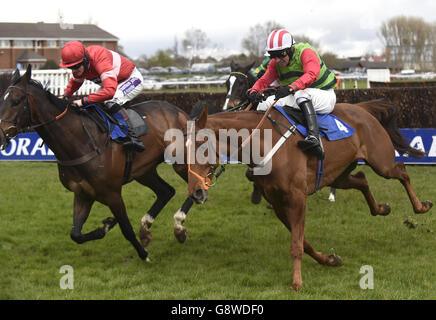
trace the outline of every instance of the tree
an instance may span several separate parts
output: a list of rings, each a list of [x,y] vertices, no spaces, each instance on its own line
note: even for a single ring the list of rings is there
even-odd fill
[[[293,35],[294,40],[296,43],[300,43],[302,42],[304,43],[308,43],[314,48],[321,54],[320,44],[319,41],[314,40],[309,37],[305,35]]]
[[[160,66],[165,67],[173,66],[174,64],[173,52],[172,49],[163,50],[159,49],[154,56],[150,57],[148,61],[150,67],[156,66]]]
[[[425,22],[422,18],[399,16],[391,19],[381,25],[379,36],[384,44],[388,60],[392,66],[400,69],[405,68],[424,70],[432,69],[434,65],[434,54],[435,38],[434,34],[436,30],[435,26]]]
[[[329,69],[335,69],[337,70],[342,68],[342,63],[341,59],[338,58],[337,55],[331,52],[326,52],[322,54],[321,53],[321,57],[324,62]]]
[[[283,29],[284,27],[278,23],[272,21],[268,21],[263,24],[257,24],[251,27],[250,27],[248,35],[242,40],[242,47],[248,51],[250,55],[255,57],[259,57],[263,56],[265,52],[266,42],[268,36],[273,30],[278,29]]]
[[[55,69],[59,69],[59,65],[53,60],[47,60],[44,65],[39,68],[42,70]]]
[[[192,52],[193,55],[200,50],[204,48],[205,48],[209,41],[207,37],[206,33],[199,29],[192,28],[186,31],[185,32],[185,37],[182,41],[182,46],[185,53]]]

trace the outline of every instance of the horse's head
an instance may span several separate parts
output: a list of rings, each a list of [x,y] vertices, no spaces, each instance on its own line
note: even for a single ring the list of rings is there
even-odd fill
[[[208,118],[207,108],[204,108],[200,116],[195,122],[195,128],[192,122],[188,125],[186,146],[187,150],[188,176],[188,195],[197,203],[203,203],[207,200],[209,187],[213,185],[212,181],[215,177],[215,170],[219,162],[216,144],[216,136],[214,132],[206,128],[207,116]]]
[[[16,70],[9,85],[0,98],[0,150],[6,149],[11,139],[15,137],[18,133],[35,129],[44,126],[57,120],[64,116],[68,109],[66,103],[43,88],[43,85],[38,81],[31,79],[31,65],[29,65],[24,75],[20,76],[19,70]],[[53,110],[45,107],[49,105],[54,106]],[[64,110],[61,114],[59,110]],[[53,116],[54,112],[58,116]]]
[[[17,68],[11,80],[11,82],[0,98],[0,150],[6,149],[11,139],[15,137],[20,131],[23,128],[27,125],[30,119],[30,109],[29,102],[28,87],[31,77],[31,66],[29,65],[25,74],[21,78]]]
[[[223,110],[227,110],[229,108],[237,106],[247,101],[248,96],[247,92],[251,87],[254,83],[255,79],[249,72],[253,66],[255,62],[252,63],[246,66],[242,66],[232,61],[230,66],[231,68],[231,72],[228,79],[226,80],[226,84],[227,92],[225,105],[223,106]]]

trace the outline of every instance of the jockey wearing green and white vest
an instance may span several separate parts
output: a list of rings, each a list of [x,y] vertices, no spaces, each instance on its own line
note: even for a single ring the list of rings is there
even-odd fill
[[[270,96],[266,101],[259,103],[257,110],[266,110],[274,100],[278,100],[277,105],[284,105],[302,110],[307,123],[308,135],[305,139],[298,142],[298,146],[304,151],[314,154],[320,159],[324,159],[324,153],[319,135],[316,113],[327,114],[333,111],[336,100],[334,89],[336,77],[326,66],[315,49],[307,43],[295,43],[291,35],[288,31],[281,29],[274,31],[268,36],[266,49],[272,60],[271,60],[264,75],[255,83],[250,91],[250,100],[257,103],[260,99],[258,91],[269,86],[274,80],[278,80],[281,86],[276,92],[275,96]]]
[[[252,75],[258,79],[264,75],[267,69],[267,67],[270,61],[271,61],[271,57],[268,55],[262,62],[252,73]]]

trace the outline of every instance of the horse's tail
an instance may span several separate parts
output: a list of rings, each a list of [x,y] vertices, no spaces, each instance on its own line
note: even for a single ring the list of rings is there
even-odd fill
[[[417,158],[422,158],[427,154],[420,150],[410,147],[408,142],[404,136],[399,130],[397,126],[397,113],[398,115],[397,107],[393,104],[383,99],[374,100],[358,103],[357,105],[363,108],[377,119],[382,125],[389,135],[394,146],[396,150],[400,153],[407,153],[409,156]]]

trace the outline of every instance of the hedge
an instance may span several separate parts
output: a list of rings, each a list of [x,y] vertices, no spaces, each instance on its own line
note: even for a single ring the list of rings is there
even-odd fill
[[[336,90],[337,102],[357,103],[359,102],[383,98],[395,104],[398,108],[398,127],[403,128],[436,128],[436,106],[435,102],[436,94],[436,87],[417,88],[384,88]],[[198,93],[194,92],[182,93],[144,93],[133,101],[154,100],[163,100],[171,103],[189,113],[196,102],[200,100],[205,100],[217,110],[224,104],[226,93]]]

